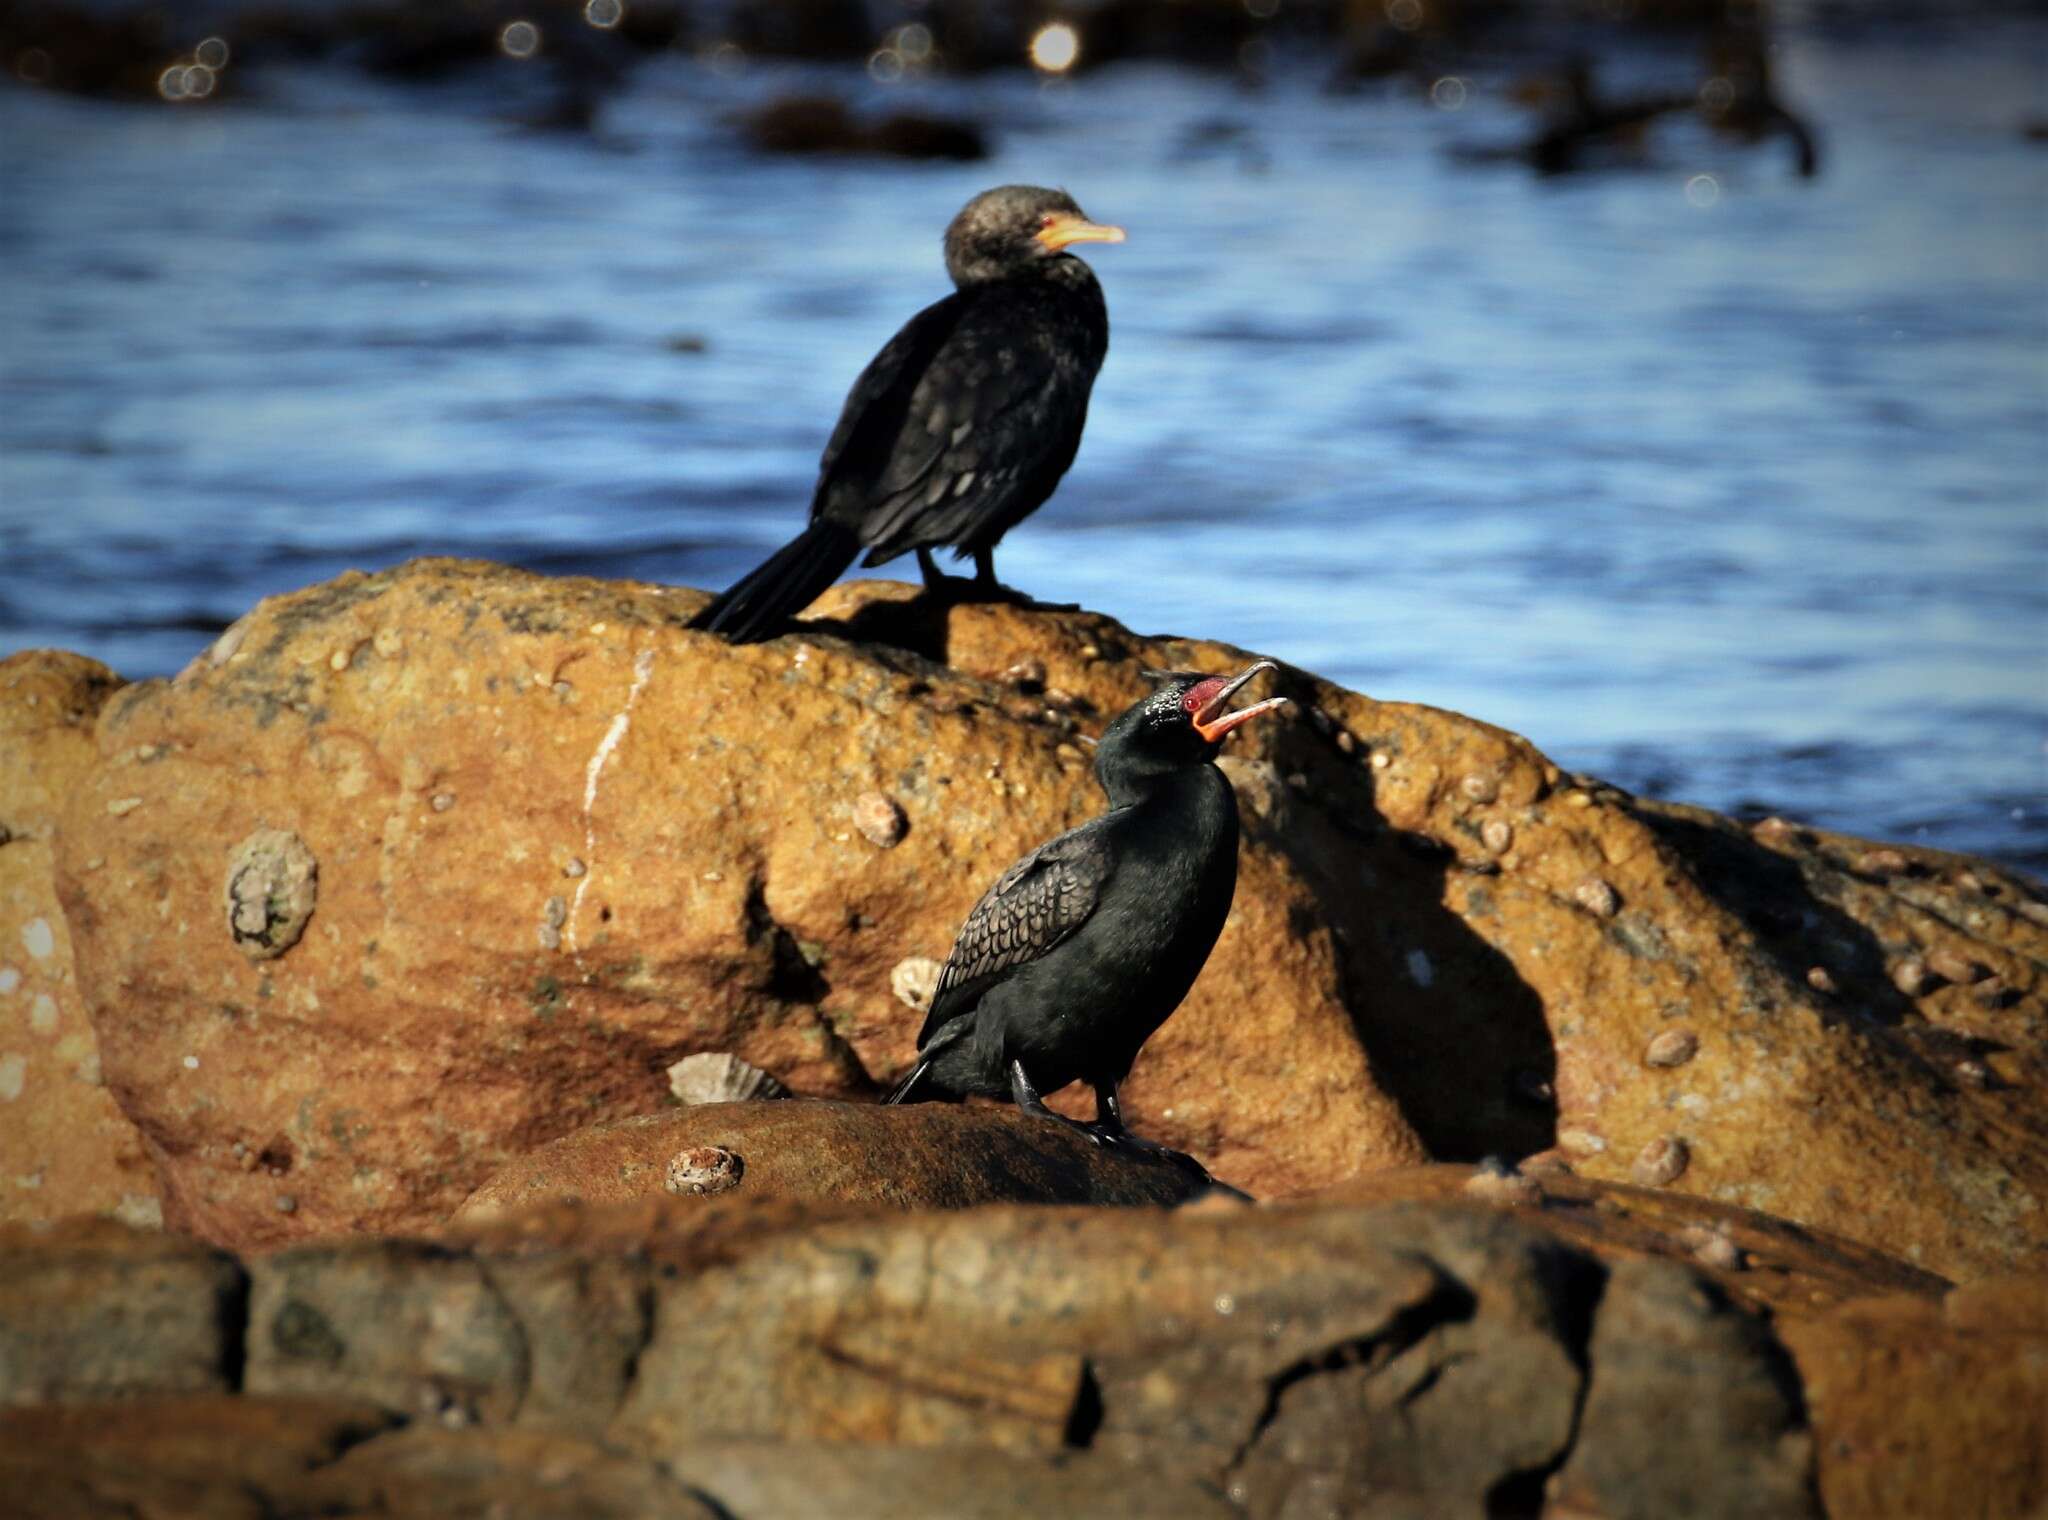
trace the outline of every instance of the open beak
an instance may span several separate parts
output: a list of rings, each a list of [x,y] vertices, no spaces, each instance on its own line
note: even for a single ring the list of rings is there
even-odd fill
[[[1081,216],[1067,213],[1055,213],[1035,237],[1048,251],[1056,253],[1073,244],[1090,242],[1105,243],[1121,243],[1127,238],[1124,230],[1117,226],[1094,223]]]
[[[1229,732],[1256,717],[1285,706],[1288,698],[1273,697],[1233,712],[1225,712],[1224,708],[1233,695],[1261,672],[1277,668],[1272,661],[1260,660],[1223,684],[1194,714],[1193,727],[1209,743],[1219,743]]]

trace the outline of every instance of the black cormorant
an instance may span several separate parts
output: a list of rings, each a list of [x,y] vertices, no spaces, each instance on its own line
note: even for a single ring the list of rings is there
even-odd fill
[[[1091,223],[1067,193],[1030,186],[1005,186],[983,192],[957,215],[945,233],[945,262],[957,290],[908,321],[855,382],[823,454],[808,528],[698,613],[691,625],[746,643],[770,637],[842,574],[864,548],[869,567],[914,550],[928,586],[951,588],[929,552],[944,545],[976,560],[975,591],[996,593],[992,551],[1005,532],[1047,499],[1074,459],[1109,336],[1105,301],[1091,269],[1068,250],[1077,243],[1122,241],[1122,229]]]
[[[1235,677],[1176,675],[1109,725],[1097,749],[1096,768],[1110,811],[1038,847],[1003,873],[966,918],[942,972],[919,1041],[919,1061],[889,1102],[1009,1095],[1026,1113],[1074,1124],[1044,1108],[1040,1095],[1082,1079],[1096,1090],[1097,1122],[1081,1128],[1100,1142],[1127,1141],[1116,1094],[1144,1042],[1180,1004],[1205,963],[1224,925],[1235,892],[1239,821],[1234,791],[1214,763],[1230,730],[1286,703],[1278,697],[1226,712],[1229,699],[1271,662],[1259,661]]]

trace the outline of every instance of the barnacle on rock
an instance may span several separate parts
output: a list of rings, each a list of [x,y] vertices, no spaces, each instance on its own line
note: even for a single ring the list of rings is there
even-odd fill
[[[775,1076],[730,1053],[716,1052],[690,1055],[667,1068],[671,1093],[685,1105],[786,1098],[790,1092]]]
[[[235,851],[226,876],[224,899],[230,933],[237,947],[252,961],[279,957],[297,943],[316,905],[318,862],[296,833],[264,828],[248,836]]]

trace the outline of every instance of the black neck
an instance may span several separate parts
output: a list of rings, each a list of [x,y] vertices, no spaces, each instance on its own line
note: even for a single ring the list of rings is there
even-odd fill
[[[1161,769],[1131,763],[1114,754],[1098,755],[1097,776],[1112,807],[1119,808],[1136,806],[1155,799],[1185,800],[1192,797],[1205,804],[1220,798],[1234,802],[1228,784],[1212,764],[1205,763]]]

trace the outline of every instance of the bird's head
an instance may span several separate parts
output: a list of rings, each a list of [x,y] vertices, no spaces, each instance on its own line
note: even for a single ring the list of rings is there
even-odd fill
[[[1076,243],[1124,241],[1123,229],[1091,222],[1066,192],[1021,184],[993,188],[975,197],[954,218],[943,240],[948,273],[962,287],[1043,271]]]
[[[1261,672],[1276,668],[1271,661],[1258,661],[1232,677],[1178,672],[1161,675],[1159,688],[1114,719],[1100,739],[1097,754],[1097,771],[1112,796],[1166,773],[1212,763],[1220,753],[1223,740],[1230,732],[1257,717],[1285,706],[1288,698],[1275,696],[1231,711],[1231,699]]]

